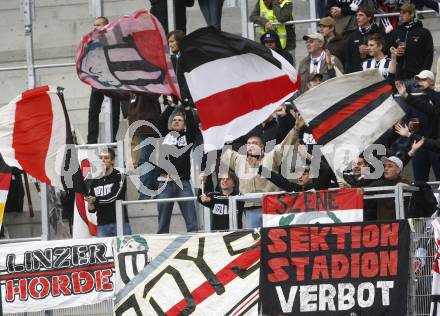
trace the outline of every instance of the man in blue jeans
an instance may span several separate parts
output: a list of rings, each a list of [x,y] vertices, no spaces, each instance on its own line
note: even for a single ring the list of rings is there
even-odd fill
[[[97,237],[111,237],[117,235],[116,222],[116,200],[123,198],[126,190],[125,181],[125,175],[114,168],[115,152],[110,148],[106,148],[100,152],[99,157],[102,160],[103,174],[100,178],[92,179],[89,191],[89,195],[85,198],[88,203],[89,212],[97,212],[97,220],[98,228]],[[131,235],[131,229],[128,220],[127,212],[124,212],[124,218],[123,235]]]
[[[192,111],[190,107],[185,107],[184,111],[175,109],[173,105],[169,105],[160,117],[159,126],[159,130],[164,137],[159,151],[160,158],[158,165],[160,172],[160,176],[158,179],[158,199],[188,197],[194,196],[190,182],[191,165],[190,158],[191,148],[194,144],[196,132],[196,126]],[[182,201],[178,203],[186,224],[187,232],[197,231],[197,222],[196,211],[194,201]],[[169,233],[169,229],[174,202],[158,203],[158,212],[159,226],[158,233]],[[171,117],[171,126],[169,130],[168,126],[168,122]]]

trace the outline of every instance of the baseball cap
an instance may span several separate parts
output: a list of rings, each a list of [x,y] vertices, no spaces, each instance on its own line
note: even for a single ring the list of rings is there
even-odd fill
[[[325,17],[320,20],[318,25],[329,26],[334,26],[336,25],[336,21],[331,17]]]
[[[305,35],[303,36],[303,40],[314,39],[314,40],[318,40],[322,42],[324,42],[324,38],[322,34],[318,33],[310,33],[312,34]]]
[[[403,168],[403,163],[401,159],[395,156],[391,156],[384,159],[385,160],[390,161],[397,165],[401,171]]]
[[[428,79],[435,80],[435,76],[434,76],[433,72],[432,72],[428,70],[424,70],[419,73],[419,74],[414,77],[417,79]]]
[[[262,36],[260,40],[261,40],[261,44],[262,42],[263,44],[267,42],[273,42],[278,40],[275,35],[271,32],[268,32],[266,33]]]

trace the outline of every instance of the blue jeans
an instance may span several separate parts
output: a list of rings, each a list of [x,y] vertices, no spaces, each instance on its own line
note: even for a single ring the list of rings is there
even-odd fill
[[[151,156],[154,150],[154,146],[150,144],[144,146],[140,148],[139,162],[138,164],[139,166],[140,182],[147,190],[152,191],[157,191],[157,178],[159,175],[159,170],[149,161],[154,161],[154,157]],[[155,195],[150,194],[146,194],[139,190],[140,194],[139,199],[142,200],[148,199]],[[151,143],[157,143],[156,139],[152,137],[147,138],[141,137],[140,139],[140,143],[148,138]]]
[[[256,208],[245,209],[245,228],[255,228],[262,227],[262,211],[261,207],[254,207]]]
[[[192,188],[189,180],[182,180],[183,189],[181,189],[173,180],[166,183],[162,181],[159,181],[159,188],[164,185],[166,185],[164,189],[157,197],[158,199],[184,197],[189,197],[193,196]],[[187,230],[189,232],[197,231],[197,219],[194,201],[180,201],[178,204],[185,221]],[[159,225],[158,234],[169,233],[169,229],[174,202],[166,202],[162,203],[158,203],[158,215]]]
[[[107,224],[103,225],[98,225],[97,233],[97,237],[110,237],[117,236],[117,231],[116,224]],[[124,223],[123,230],[123,235],[131,235],[131,228],[129,223]]]

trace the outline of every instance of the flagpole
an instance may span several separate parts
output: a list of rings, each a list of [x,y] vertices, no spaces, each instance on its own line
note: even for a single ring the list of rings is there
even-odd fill
[[[26,172],[23,172],[24,179],[25,185],[25,189],[28,202],[29,211],[30,215],[30,217],[34,217],[34,212],[31,198],[29,184],[27,174]]]

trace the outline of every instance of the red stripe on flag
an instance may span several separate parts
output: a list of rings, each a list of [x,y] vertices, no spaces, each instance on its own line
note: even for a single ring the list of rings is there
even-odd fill
[[[23,168],[27,172],[34,177],[49,184],[51,180],[46,176],[45,167],[46,157],[48,150],[52,132],[52,123],[53,117],[51,100],[48,94],[43,91],[47,91],[47,86],[30,90],[22,94],[22,99],[16,103],[15,121],[13,135],[13,141],[12,145],[15,151],[15,158]]]
[[[4,190],[9,191],[10,184],[11,180],[11,173],[0,173],[0,190]]]
[[[212,127],[224,125],[239,117],[244,115],[254,110],[258,110],[270,104],[278,101],[287,95],[297,90],[297,83],[292,82],[288,75],[258,82],[254,82],[248,83],[239,87],[229,89],[209,96],[195,102],[202,126],[202,130],[206,130]]]
[[[217,278],[221,284],[226,285],[238,277],[232,270],[238,268],[246,270],[254,265],[260,258],[260,247],[258,246],[253,249],[242,254],[232,261],[222,269],[215,274]],[[195,305],[199,304],[205,300],[215,292],[211,284],[207,281],[206,281],[190,293],[193,296]],[[184,298],[176,304],[166,312],[166,315],[179,315],[186,308],[187,304]]]
[[[363,194],[361,194],[355,189],[348,189],[332,190],[324,190],[313,192],[303,192],[274,195],[268,195],[263,198],[263,213],[269,215],[280,215],[294,213],[300,213],[310,211],[340,211],[358,209],[363,209]]]
[[[345,107],[324,121],[313,129],[313,135],[315,140],[317,141],[323,136],[337,126],[346,119],[356,112],[360,110],[376,99],[381,95],[385,93],[390,93],[392,89],[391,85],[386,85],[362,97],[350,104]]]

